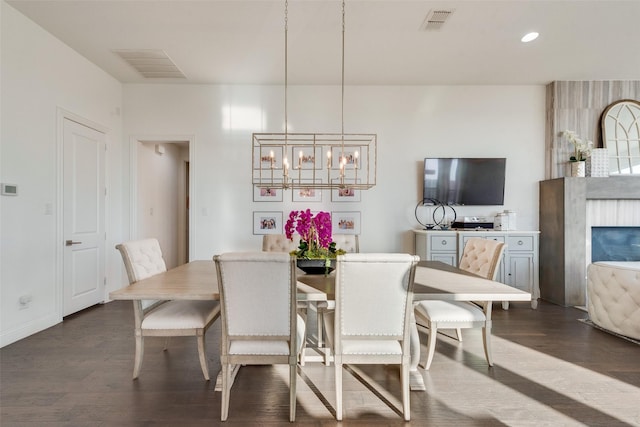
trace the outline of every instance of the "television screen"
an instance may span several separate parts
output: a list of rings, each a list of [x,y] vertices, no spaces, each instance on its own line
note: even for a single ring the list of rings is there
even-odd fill
[[[424,204],[471,205],[479,206],[504,205],[504,193],[506,162],[506,158],[424,158],[424,176],[423,199]]]

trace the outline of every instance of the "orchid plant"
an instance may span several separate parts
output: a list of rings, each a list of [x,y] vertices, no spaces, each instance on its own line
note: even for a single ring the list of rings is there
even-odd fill
[[[574,131],[566,130],[561,135],[565,137],[574,145],[574,154],[570,158],[571,162],[583,161],[587,159],[591,154],[593,147],[593,142],[589,140],[583,141]]]
[[[314,216],[309,209],[302,211],[291,211],[288,219],[285,225],[285,230],[286,236],[289,240],[293,240],[294,231],[300,235],[300,244],[299,248],[291,253],[299,258],[323,258],[327,259],[334,258],[338,255],[346,252],[336,248],[336,243],[332,241],[332,232],[331,215],[327,212],[319,212]]]

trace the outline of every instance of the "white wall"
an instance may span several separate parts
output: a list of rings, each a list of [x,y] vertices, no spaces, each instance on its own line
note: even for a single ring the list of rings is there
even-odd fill
[[[261,236],[253,236],[253,211],[282,211],[285,219],[290,210],[309,207],[313,210],[362,212],[361,251],[413,251],[413,235],[409,230],[418,226],[414,216],[415,205],[421,198],[423,157],[504,157],[508,158],[504,207],[464,207],[458,209],[458,215],[494,215],[500,208],[517,211],[519,230],[535,230],[538,226],[538,181],[544,178],[545,87],[540,86],[358,86],[346,88],[345,111],[345,132],[378,133],[378,185],[362,194],[361,203],[333,203],[328,192],[323,193],[323,203],[293,204],[290,191],[285,192],[284,202],[253,202],[251,182],[251,132],[281,132],[283,128],[283,88],[278,86],[154,85],[124,85],[125,137],[140,134],[169,135],[196,135],[190,150],[195,150],[195,161],[191,164],[194,189],[191,200],[194,217],[191,236],[195,243],[191,259],[209,259],[216,253],[229,250],[252,250],[260,248]],[[340,88],[335,86],[297,86],[289,88],[289,126],[291,132],[340,132]],[[254,109],[256,114],[243,115],[248,109]]]
[[[57,116],[59,107],[107,129],[107,189],[107,279],[109,284],[120,286],[122,275],[117,254],[110,251],[121,238],[122,223],[121,190],[121,148],[122,120],[120,113],[122,98],[122,85],[2,1],[1,5],[1,61],[2,65],[1,88],[1,181],[17,184],[20,191],[18,197],[0,197],[1,226],[0,285],[1,304],[0,347],[62,321],[60,253],[62,241],[57,234],[59,225],[57,182],[59,170],[58,164]],[[20,310],[19,295],[32,295],[32,300],[27,309]]]

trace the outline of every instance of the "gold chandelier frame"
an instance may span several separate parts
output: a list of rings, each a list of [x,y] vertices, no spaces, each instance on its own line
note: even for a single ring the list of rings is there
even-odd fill
[[[263,188],[279,188],[284,189],[313,188],[317,189],[350,188],[356,190],[364,190],[372,188],[376,183],[377,155],[377,136],[373,134],[307,133],[253,133],[253,185]]]
[[[376,186],[377,162],[377,134],[344,134],[345,20],[345,0],[342,1],[342,52],[341,75],[341,133],[288,133],[287,89],[288,89],[288,2],[285,0],[284,28],[285,56],[284,114],[285,118],[284,133],[254,133],[252,137],[252,182],[255,187],[279,189],[343,189],[366,190]]]

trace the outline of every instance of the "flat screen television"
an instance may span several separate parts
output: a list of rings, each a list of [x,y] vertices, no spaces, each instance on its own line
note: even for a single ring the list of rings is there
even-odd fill
[[[499,205],[504,205],[504,197],[506,158],[425,158],[424,167],[423,204],[434,204],[484,206]]]

